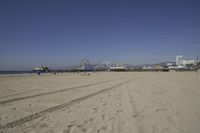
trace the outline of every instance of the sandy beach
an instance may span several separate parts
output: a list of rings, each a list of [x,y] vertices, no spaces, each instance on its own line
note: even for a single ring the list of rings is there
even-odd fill
[[[190,72],[104,72],[91,72],[90,75],[73,73],[60,73],[55,75],[51,74],[33,75],[0,75],[0,132],[4,133],[200,133],[200,73]]]

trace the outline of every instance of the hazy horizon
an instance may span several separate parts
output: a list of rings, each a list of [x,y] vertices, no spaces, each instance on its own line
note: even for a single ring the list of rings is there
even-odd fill
[[[200,1],[171,1],[131,1],[86,1],[74,0],[76,1],[52,0],[48,1],[30,0],[31,1],[23,0],[0,0],[0,20],[0,70],[28,70],[35,66],[64,67],[71,65],[79,64],[82,58],[87,58],[93,64],[106,61],[120,63],[137,65],[138,64],[150,64],[168,61],[175,61],[175,55],[183,55],[185,59],[194,59],[200,55]]]

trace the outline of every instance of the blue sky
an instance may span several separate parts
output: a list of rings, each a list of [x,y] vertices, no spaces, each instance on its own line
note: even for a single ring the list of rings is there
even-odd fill
[[[89,59],[91,63],[96,63],[104,61],[133,64],[154,63],[162,61],[174,61],[176,55],[182,55],[187,58],[195,58],[200,55],[200,2],[192,0],[165,0],[129,1],[123,0],[119,1],[115,0],[111,1],[107,0],[24,0],[0,0],[0,70],[17,70],[28,69],[38,65],[46,65],[52,67],[64,67],[73,64],[78,64],[81,59],[85,58]]]

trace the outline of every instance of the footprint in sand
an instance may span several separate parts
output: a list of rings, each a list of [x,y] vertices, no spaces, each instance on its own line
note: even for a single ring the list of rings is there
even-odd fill
[[[160,131],[157,125],[153,125],[152,128],[152,133],[156,133],[160,132]]]
[[[101,101],[104,100],[102,96],[100,99]]]
[[[71,124],[67,126],[68,128],[72,128],[74,125],[75,124]]]
[[[106,106],[107,104],[107,102],[103,103],[103,106]]]
[[[175,113],[178,115],[181,113],[179,111]]]
[[[169,121],[169,122],[174,124],[174,120],[170,117],[167,117],[166,120]]]
[[[48,126],[48,124],[43,124],[38,127],[42,128],[47,128]]]
[[[92,128],[88,128],[87,133],[94,133],[94,132]]]
[[[82,132],[86,132],[88,130],[83,126],[85,125],[80,125],[82,124],[78,125],[77,124],[77,129],[78,127],[81,131]]]
[[[92,122],[96,119],[94,118],[89,118],[89,119],[83,122],[83,123],[87,124],[88,122]]]
[[[107,130],[107,127],[105,126],[104,125],[101,129],[105,131]]]
[[[125,111],[122,109],[120,109],[115,112],[119,113]]]
[[[104,126],[102,128],[97,130],[97,133],[100,133],[102,130],[103,132],[107,130],[107,128],[108,127]]]
[[[38,103],[42,101],[42,99],[40,98],[35,102]]]
[[[161,108],[154,110],[157,112],[163,111],[167,111],[167,109],[165,108]]]
[[[97,113],[99,109],[98,107],[94,108],[93,109],[94,113]]]
[[[102,120],[105,120],[105,116],[106,116],[104,113],[102,116],[101,114]]]
[[[63,129],[63,133],[70,133],[71,131],[71,129],[69,128],[64,130]]]
[[[172,124],[173,124],[173,126],[177,128],[177,126],[175,122],[172,117],[167,117],[166,120]]]
[[[136,115],[135,113],[133,116],[134,118],[138,116]]]
[[[88,130],[85,128],[81,128],[82,133],[83,132],[86,132]]]
[[[67,113],[71,113],[73,111],[70,110],[68,111],[67,112]]]
[[[89,121],[92,122],[96,119],[94,118],[89,118]]]

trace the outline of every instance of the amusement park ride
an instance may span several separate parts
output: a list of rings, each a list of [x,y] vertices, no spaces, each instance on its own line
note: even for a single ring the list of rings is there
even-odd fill
[[[127,69],[126,65],[122,64],[111,64],[110,62],[106,61],[96,65],[92,65],[90,64],[88,59],[82,59],[79,65],[74,66],[73,65],[70,69],[74,71],[126,71]]]

